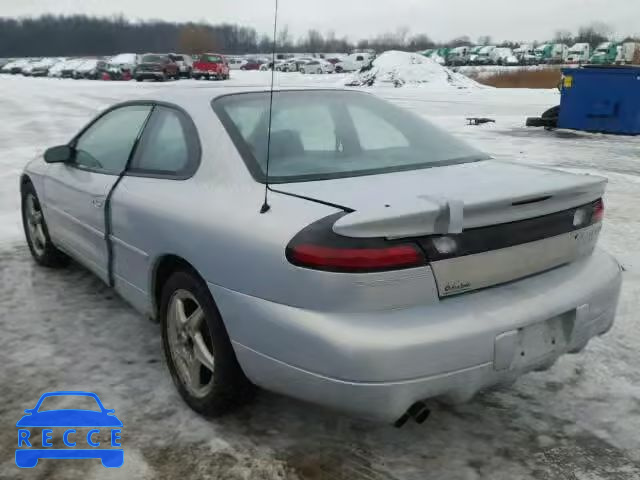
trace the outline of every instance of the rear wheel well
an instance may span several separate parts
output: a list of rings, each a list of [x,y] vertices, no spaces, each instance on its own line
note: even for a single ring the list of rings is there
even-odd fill
[[[175,273],[180,271],[194,274],[197,278],[202,279],[201,275],[197,271],[187,260],[175,255],[165,255],[157,262],[152,281],[153,305],[153,315],[154,319],[158,320],[158,313],[161,300],[162,290],[168,279]]]

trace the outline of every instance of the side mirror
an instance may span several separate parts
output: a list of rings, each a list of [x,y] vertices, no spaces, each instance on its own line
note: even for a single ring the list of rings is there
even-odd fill
[[[69,162],[73,159],[74,150],[72,146],[66,145],[60,145],[62,146],[51,147],[45,151],[44,158],[45,162],[50,163],[64,163]]]

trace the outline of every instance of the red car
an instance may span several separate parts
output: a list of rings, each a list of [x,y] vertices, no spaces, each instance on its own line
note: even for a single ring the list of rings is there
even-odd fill
[[[203,78],[207,79],[226,80],[230,78],[230,71],[227,59],[222,54],[207,53],[196,56],[193,63],[192,76],[195,79],[199,79]]]
[[[264,63],[260,61],[253,59],[246,59],[242,64],[240,68],[242,70],[259,70],[261,65]]]

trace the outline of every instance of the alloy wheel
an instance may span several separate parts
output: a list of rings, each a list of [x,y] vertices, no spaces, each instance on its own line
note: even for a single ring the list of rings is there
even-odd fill
[[[191,395],[197,398],[202,398],[208,395],[214,387],[214,380],[215,361],[213,353],[211,337],[202,307],[191,293],[185,290],[177,290],[172,296],[168,306],[167,317],[167,331],[170,354],[180,381]]]
[[[26,198],[26,209],[27,231],[34,251],[38,257],[42,256],[45,252],[47,241],[44,229],[44,218],[39,203],[33,194],[29,193]]]

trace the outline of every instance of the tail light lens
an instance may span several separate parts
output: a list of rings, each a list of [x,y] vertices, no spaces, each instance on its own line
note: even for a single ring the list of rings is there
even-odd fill
[[[593,205],[593,211],[592,222],[595,223],[602,222],[604,218],[605,209],[604,207],[604,203],[602,199],[598,199]]]
[[[396,270],[419,267],[426,265],[426,259],[420,247],[415,243],[404,241],[389,241],[383,238],[358,238],[346,237],[335,234],[332,228],[335,222],[346,213],[342,212],[322,219],[310,225],[297,234],[291,241],[286,249],[286,256],[290,263],[300,267],[324,271],[350,273],[365,273]]]

